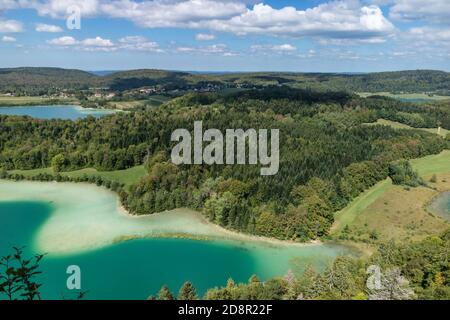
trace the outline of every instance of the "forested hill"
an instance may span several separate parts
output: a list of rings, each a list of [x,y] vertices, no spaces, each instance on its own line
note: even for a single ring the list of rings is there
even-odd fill
[[[25,67],[21,68],[10,68],[0,69],[0,91],[3,92],[22,90],[30,94],[31,93],[38,95],[45,94],[52,89],[64,88],[79,89],[87,88],[96,81],[96,76],[84,71],[79,70],[52,68],[34,68]]]
[[[103,76],[83,71],[54,68],[12,68],[8,69],[0,69],[0,93],[9,92],[32,95],[42,95],[52,93],[59,90],[77,90],[93,88],[103,88],[113,91],[123,91],[147,87],[157,87],[167,90],[185,90],[204,89],[219,90],[227,88],[259,88],[276,85],[282,85],[297,88],[304,88],[318,90],[345,91],[354,92],[431,93],[450,95],[450,73],[441,71],[423,70],[359,74],[315,73],[290,73],[270,72],[219,74],[205,74],[145,69],[116,72]]]
[[[346,88],[353,91],[380,92],[406,92],[410,93],[423,92],[440,92],[443,94],[450,94],[450,73],[441,71],[423,70],[418,70],[414,71],[387,72],[377,73],[373,73],[361,75],[339,75],[332,77],[325,81],[325,85],[329,84],[330,87],[335,86],[336,89],[345,90]]]

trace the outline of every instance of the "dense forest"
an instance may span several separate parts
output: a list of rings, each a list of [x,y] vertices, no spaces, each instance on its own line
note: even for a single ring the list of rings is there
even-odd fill
[[[281,72],[208,74],[142,69],[109,73],[104,76],[83,71],[52,68],[10,68],[8,69],[0,69],[0,93],[13,93],[17,95],[45,95],[58,93],[62,90],[74,92],[91,88],[100,88],[114,92],[120,92],[145,87],[157,87],[166,91],[175,90],[181,90],[185,91],[209,88],[218,91],[228,88],[261,88],[271,86],[287,86],[305,89],[358,92],[427,93],[446,95],[450,95],[450,74],[442,71],[423,70],[361,74],[279,73]]]
[[[158,107],[134,112],[116,114],[98,119],[91,117],[73,122],[61,120],[38,120],[26,117],[0,116],[0,167],[4,170],[45,168],[51,166],[57,172],[92,167],[103,171],[125,169],[144,163],[149,174],[129,188],[115,185],[126,208],[135,215],[148,214],[180,207],[188,207],[202,211],[208,219],[226,228],[264,236],[302,241],[326,236],[334,219],[334,212],[342,208],[363,191],[398,171],[393,170],[395,162],[438,153],[448,146],[448,141],[436,135],[419,130],[397,130],[384,126],[369,126],[365,124],[384,118],[405,122],[415,127],[435,127],[439,125],[450,129],[450,113],[444,105],[416,106],[387,98],[375,97],[364,99],[342,92],[323,93],[286,87],[269,87],[262,90],[249,90],[231,94],[191,93]],[[224,131],[228,128],[280,129],[280,170],[275,176],[260,176],[259,166],[233,165],[200,165],[176,166],[170,160],[170,153],[174,143],[170,142],[171,133],[178,128],[192,129],[196,120],[202,120],[204,128],[215,128]]]

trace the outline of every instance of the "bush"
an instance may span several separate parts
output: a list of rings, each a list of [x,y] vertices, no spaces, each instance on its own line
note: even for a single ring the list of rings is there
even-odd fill
[[[412,187],[416,187],[425,184],[422,178],[419,177],[418,173],[414,171],[410,163],[406,160],[402,160],[391,163],[389,167],[389,175],[395,185],[402,185]]]

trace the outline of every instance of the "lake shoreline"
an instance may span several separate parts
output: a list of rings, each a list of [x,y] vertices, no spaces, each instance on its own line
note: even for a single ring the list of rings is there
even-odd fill
[[[24,104],[20,105],[0,105],[0,115],[11,116],[28,116],[34,119],[46,120],[61,119],[74,121],[88,116],[101,117],[125,111],[115,109],[99,108],[85,108],[78,104],[70,103],[71,104],[52,103],[48,104],[42,103],[29,105]]]
[[[114,219],[116,214],[122,217],[123,223],[136,224],[132,221],[137,221],[141,220],[144,222],[137,224],[145,230],[140,230],[121,233],[121,231],[113,232],[111,238],[105,239],[99,242],[92,243],[85,243],[85,245],[74,249],[70,246],[68,248],[50,247],[55,249],[55,253],[62,254],[70,254],[73,252],[90,250],[96,247],[103,247],[108,245],[120,243],[136,239],[181,239],[203,241],[221,241],[232,242],[239,246],[239,243],[247,245],[257,244],[269,247],[286,248],[295,248],[316,247],[331,245],[341,245],[336,242],[324,242],[320,241],[300,242],[285,240],[274,239],[241,233],[229,230],[214,224],[206,220],[200,212],[183,208],[147,215],[138,216],[130,214],[122,205],[116,193],[104,187],[100,187],[86,182],[77,183],[73,182],[53,182],[0,180],[9,183],[28,184],[37,188],[38,185],[45,186],[50,186],[54,189],[65,189],[60,187],[65,185],[69,188],[75,188],[80,185],[84,190],[97,188],[102,191],[103,195],[108,194],[110,199],[115,199],[115,203],[109,205],[115,206],[117,213],[109,212],[109,218]],[[32,200],[49,202],[49,198],[43,193],[38,195],[34,195]],[[192,223],[184,229],[184,223]],[[56,206],[61,201],[56,200]],[[150,227],[146,232],[145,226]],[[46,249],[45,245],[40,249]],[[109,227],[114,229],[114,225]],[[48,240],[43,243],[49,243]],[[77,220],[72,223],[76,224]]]
[[[450,210],[448,204],[450,201],[450,190],[442,190],[444,191],[439,191],[439,193],[435,195],[428,201],[424,205],[425,211],[434,216],[442,219],[450,223]]]
[[[144,215],[131,215],[118,199],[118,211],[122,214],[129,218],[136,219],[162,215],[179,211],[186,211],[190,212],[202,223],[218,231],[218,236],[205,236],[189,234],[173,234],[161,235],[156,237],[169,238],[180,238],[194,240],[218,240],[241,241],[245,241],[263,243],[276,246],[299,246],[320,245],[324,245],[325,243],[319,240],[312,240],[308,242],[298,242],[291,240],[284,240],[254,235],[227,229],[208,221],[200,212],[187,208],[178,208],[173,210]],[[146,238],[154,238],[155,236],[150,235]],[[219,232],[224,235],[220,237]]]

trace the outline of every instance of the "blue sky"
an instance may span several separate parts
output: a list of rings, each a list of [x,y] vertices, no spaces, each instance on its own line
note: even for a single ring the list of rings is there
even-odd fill
[[[117,70],[143,68],[202,71],[283,71],[318,72],[363,72],[414,69],[437,69],[450,71],[450,0],[442,0],[246,0],[0,0],[0,67],[35,66],[47,66],[96,70]],[[66,23],[76,21],[79,16],[81,29],[69,29]]]

